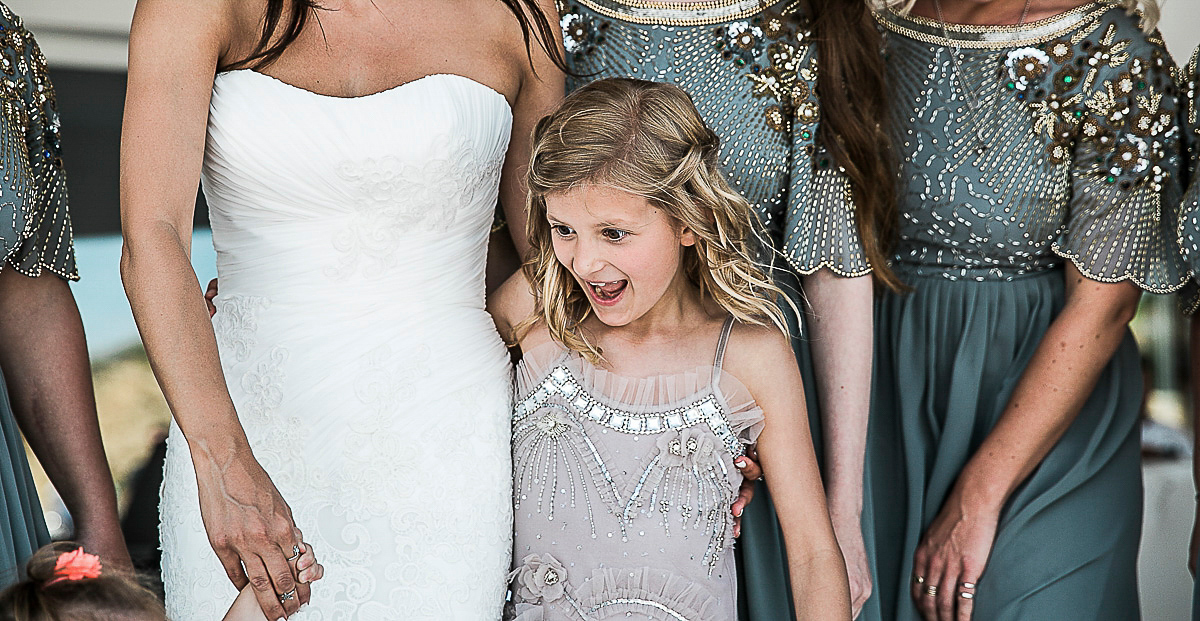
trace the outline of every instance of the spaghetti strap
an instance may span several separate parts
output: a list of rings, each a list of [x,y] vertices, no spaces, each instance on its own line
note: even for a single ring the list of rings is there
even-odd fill
[[[713,366],[713,370],[711,382],[715,388],[719,383],[722,367],[728,339],[733,325],[734,318],[731,314],[725,321],[722,327],[718,341]]]

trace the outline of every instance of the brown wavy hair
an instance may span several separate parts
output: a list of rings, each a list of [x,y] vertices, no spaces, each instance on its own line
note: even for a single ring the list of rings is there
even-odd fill
[[[260,69],[278,59],[283,53],[299,36],[310,18],[320,20],[317,11],[324,9],[317,0],[267,0],[260,37],[253,50],[247,57],[221,66],[218,71],[234,69]],[[540,46],[558,68],[564,71],[568,70],[562,52],[557,44],[553,29],[557,24],[550,21],[534,0],[500,0],[512,12],[521,28],[527,53],[532,61],[532,40],[536,38]]]
[[[30,559],[26,568],[27,578],[7,588],[0,596],[0,621],[103,621],[113,619],[166,620],[164,607],[155,594],[139,583],[134,573],[102,565],[99,577],[56,580],[55,568],[60,555],[79,549],[79,544],[65,541],[50,544],[39,549]]]
[[[905,287],[888,265],[898,235],[899,219],[896,195],[897,170],[887,121],[889,117],[882,35],[876,25],[869,0],[807,0],[811,10],[813,35],[817,48],[817,86],[821,118],[816,138],[836,163],[844,169],[855,202],[859,234],[876,283],[892,290],[901,290]]]
[[[523,267],[536,299],[534,314],[515,328],[518,336],[542,320],[553,338],[596,364],[602,360],[602,351],[587,340],[579,326],[592,313],[589,301],[570,271],[556,259],[545,198],[584,185],[600,185],[617,188],[641,197],[664,212],[679,227],[695,234],[696,244],[685,248],[682,268],[693,285],[741,322],[759,325],[772,324],[787,334],[785,317],[777,303],[791,303],[755,259],[763,238],[756,214],[746,200],[730,187],[719,171],[718,156],[719,138],[703,121],[688,94],[673,85],[626,78],[610,78],[592,82],[569,95],[556,111],[541,120],[535,130],[527,180],[529,191],[527,232],[533,250]]]

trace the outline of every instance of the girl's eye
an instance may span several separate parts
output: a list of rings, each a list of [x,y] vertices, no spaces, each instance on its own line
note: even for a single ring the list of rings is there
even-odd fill
[[[571,236],[574,232],[571,228],[565,225],[552,225],[551,228],[556,235],[560,237],[567,237]]]
[[[617,229],[604,229],[601,234],[610,241],[621,241],[630,234],[628,232]]]

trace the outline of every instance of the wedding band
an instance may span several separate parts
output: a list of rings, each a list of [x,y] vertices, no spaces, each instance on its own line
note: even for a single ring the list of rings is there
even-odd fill
[[[972,582],[964,582],[960,583],[961,587],[965,589],[974,589],[976,588],[976,584]]]
[[[973,593],[969,591],[963,591],[959,594],[962,599],[970,600],[974,598],[974,593]]]
[[[297,560],[301,555],[301,551],[298,545],[294,545],[292,549],[292,555],[284,560],[291,562]]]
[[[936,596],[939,588],[935,585],[930,585],[925,588],[925,593],[929,596]]]
[[[924,576],[918,575],[914,575],[914,582],[919,585],[925,583],[925,579]]]
[[[293,589],[280,595],[278,600],[281,602],[285,602],[294,599],[295,594],[297,589],[293,588]]]

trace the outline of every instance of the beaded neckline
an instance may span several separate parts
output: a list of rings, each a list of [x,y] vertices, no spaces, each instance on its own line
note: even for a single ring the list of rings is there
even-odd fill
[[[581,4],[604,16],[638,24],[658,24],[680,26],[708,25],[742,19],[765,10],[769,4],[763,0],[711,0],[704,2],[684,2],[668,0],[576,0]]]
[[[1112,4],[1106,0],[1082,5],[1063,13],[1025,24],[1020,27],[1013,25],[987,26],[949,23],[945,24],[945,37],[938,21],[919,16],[901,14],[893,9],[875,12],[876,20],[890,31],[922,42],[937,45],[954,45],[961,48],[998,50],[1033,45],[1052,40],[1076,29],[1082,24],[1098,17],[1112,8]]]

